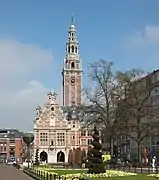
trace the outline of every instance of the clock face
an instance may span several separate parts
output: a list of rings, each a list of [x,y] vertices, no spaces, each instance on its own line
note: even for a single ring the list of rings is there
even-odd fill
[[[70,80],[70,82],[73,86],[76,82],[76,80],[73,76]]]

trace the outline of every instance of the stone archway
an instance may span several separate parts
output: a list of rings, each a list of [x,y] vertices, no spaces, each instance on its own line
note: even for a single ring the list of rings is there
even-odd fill
[[[64,152],[60,151],[57,153],[57,162],[65,162],[65,156]]]
[[[43,150],[40,154],[40,161],[45,162],[49,161],[48,160],[48,154],[44,151]]]

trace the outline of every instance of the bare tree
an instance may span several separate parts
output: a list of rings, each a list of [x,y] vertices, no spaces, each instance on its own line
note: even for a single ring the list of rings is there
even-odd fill
[[[107,146],[109,142],[109,148],[111,148],[111,139],[114,134],[118,135],[117,134],[117,124],[113,122],[115,122],[115,117],[116,101],[120,98],[121,94],[120,90],[122,85],[120,80],[119,84],[116,73],[113,68],[113,63],[104,60],[100,60],[98,61],[90,64],[89,67],[88,73],[89,83],[87,87],[85,87],[84,92],[86,99],[84,103],[81,108],[82,108],[86,122],[86,125],[89,126],[93,124],[98,124],[98,128],[100,125],[102,128],[101,136],[102,142]]]
[[[150,75],[145,76],[145,74],[142,70],[138,69],[133,69],[128,71],[122,72],[118,72],[114,71],[113,67],[113,63],[103,60],[101,60],[94,63],[90,64],[88,73],[89,81],[88,87],[84,88],[84,92],[86,99],[85,103],[80,107],[83,109],[84,115],[87,120],[87,125],[96,123],[98,124],[102,124],[105,129],[104,137],[107,135],[108,129],[112,131],[109,132],[110,137],[115,133],[117,137],[120,134],[125,134],[133,138],[137,143],[137,148],[138,160],[140,155],[141,143],[144,138],[150,135],[154,130],[154,120],[157,116],[158,112],[158,107],[151,102],[152,93],[156,84],[151,84],[152,81]]]
[[[144,75],[143,71],[139,70],[129,70],[131,71],[122,72],[118,72],[118,84],[120,88],[121,95],[119,100],[118,101],[116,111],[116,121],[118,125],[119,129],[118,128],[119,131],[128,135],[132,138],[137,142],[137,149],[138,161],[140,161],[141,143],[145,137],[149,136],[153,133],[155,126],[156,123],[154,121],[155,117],[157,117],[157,113],[154,113],[157,107],[152,104],[151,100],[153,89],[154,91],[155,84],[151,84],[152,80],[150,75],[144,76],[146,77],[140,77]]]
[[[100,61],[90,64],[89,67],[88,75],[89,79],[89,85],[84,89],[84,93],[86,98],[84,105],[82,105],[82,109],[84,110],[84,113],[88,115],[88,119],[89,123],[88,124],[96,123],[100,123],[104,125],[106,127],[111,126],[111,121],[113,118],[113,111],[115,96],[116,85],[115,82],[115,77],[113,71],[113,64],[112,62],[108,62],[104,60],[100,60]]]

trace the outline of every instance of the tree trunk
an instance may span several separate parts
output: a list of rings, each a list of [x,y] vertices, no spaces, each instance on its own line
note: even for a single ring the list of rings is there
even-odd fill
[[[142,162],[141,161],[141,154],[140,151],[141,153],[140,148],[140,141],[137,141],[137,155],[138,163]]]

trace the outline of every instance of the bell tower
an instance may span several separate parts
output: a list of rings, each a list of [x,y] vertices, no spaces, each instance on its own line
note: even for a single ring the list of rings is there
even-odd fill
[[[63,106],[77,106],[81,104],[82,96],[82,68],[81,61],[79,55],[79,46],[76,34],[76,29],[74,21],[74,19],[72,16],[71,23],[68,33],[68,39],[66,45],[66,55],[63,64],[62,77],[63,75]]]

